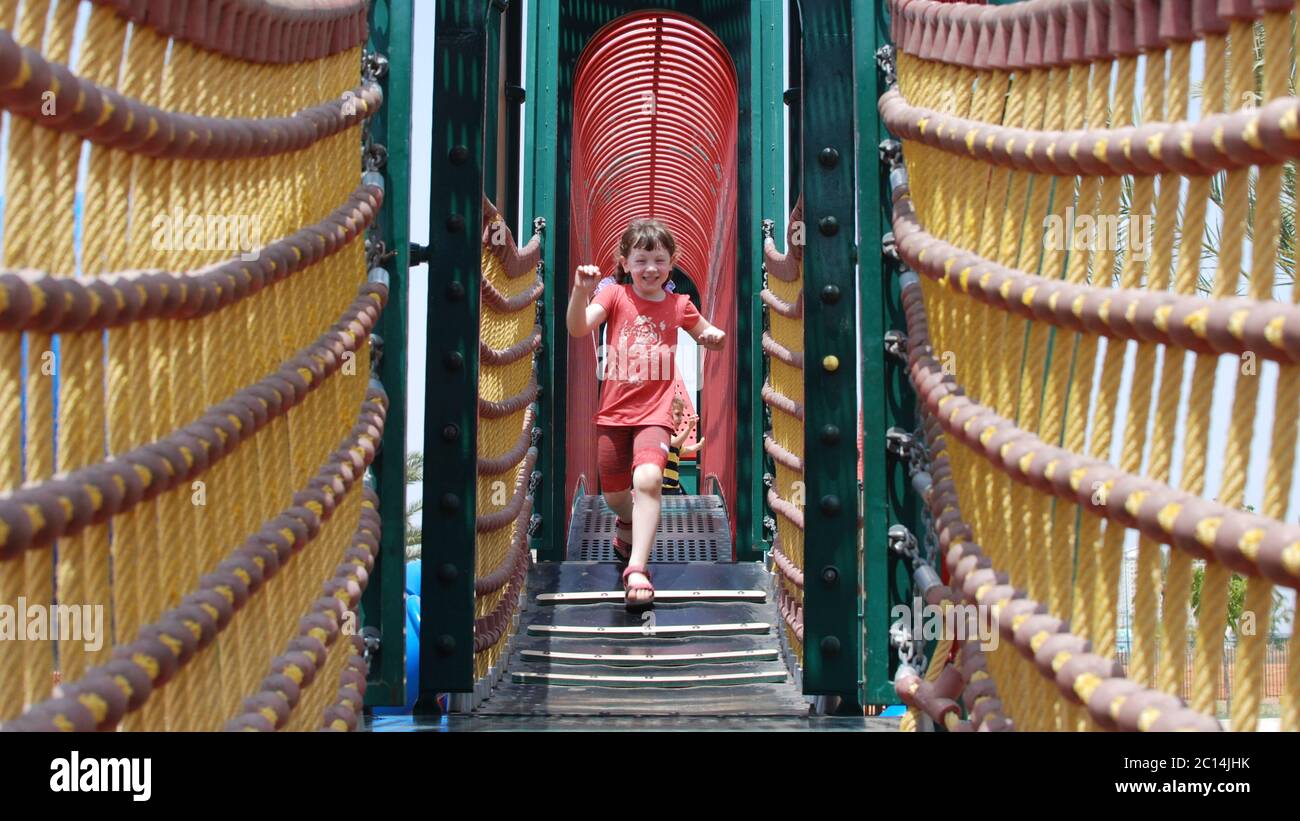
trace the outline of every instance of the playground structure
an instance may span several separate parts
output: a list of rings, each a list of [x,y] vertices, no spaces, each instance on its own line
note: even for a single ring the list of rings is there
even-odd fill
[[[7,729],[358,729],[363,709],[407,703],[406,625],[419,625],[417,712],[460,711],[492,716],[856,714],[903,702],[902,730],[1221,730],[1216,711],[1234,575],[1255,629],[1238,631],[1230,728],[1259,727],[1274,591],[1300,585],[1294,475],[1300,392],[1300,314],[1294,304],[1294,164],[1300,145],[1292,3],[1269,0],[1037,0],[994,6],[914,0],[674,2],[440,0],[436,7],[429,247],[408,242],[413,4],[396,0],[192,0],[186,7],[129,0],[0,2],[0,104],[7,114],[0,322],[0,600],[41,616],[64,605],[64,632],[0,643],[0,724]],[[706,318],[729,333],[726,352],[701,354],[699,495],[667,501],[656,547],[657,617],[648,623],[623,613],[589,431],[598,396],[596,338],[568,339],[562,315],[575,265],[611,267],[618,233],[635,216],[662,218],[682,243],[680,269]],[[422,568],[407,620],[402,460],[408,423],[426,431]],[[428,311],[424,418],[406,416],[407,310]],[[1283,730],[1300,730],[1300,655],[1293,630],[1277,714]],[[1117,618],[1125,549],[1136,552],[1131,654],[1120,666]],[[919,599],[964,629],[929,641],[894,611]],[[74,607],[104,608],[102,647],[66,629]],[[211,217],[259,227],[257,247],[224,242]],[[407,305],[408,268],[430,262],[428,305]],[[997,646],[976,638],[981,612],[990,617]]]

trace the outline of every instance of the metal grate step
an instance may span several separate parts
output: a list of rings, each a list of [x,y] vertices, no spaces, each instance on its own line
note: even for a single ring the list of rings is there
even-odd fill
[[[650,559],[651,563],[684,562],[730,562],[732,558],[731,535],[725,508],[719,496],[664,496],[660,524]],[[599,495],[582,497],[575,505],[568,541],[568,560],[618,562],[612,546],[615,530],[616,516]]]
[[[654,600],[656,604],[674,603],[698,601],[723,602],[754,602],[761,603],[766,601],[766,592],[761,590],[655,590]],[[595,591],[539,594],[535,600],[542,605],[564,605],[610,603],[625,604],[626,594],[621,591]]]
[[[750,650],[743,649],[715,652],[652,652],[610,651],[593,653],[535,650],[521,650],[519,656],[521,661],[549,665],[599,665],[619,667],[656,667],[703,664],[726,664],[779,661],[779,651],[775,648]]]
[[[516,671],[511,674],[512,681],[517,684],[537,684],[551,686],[621,687],[628,688],[662,687],[667,688],[756,684],[767,683],[777,684],[786,682],[788,675],[784,669],[767,672],[749,672],[676,675],[643,674],[631,675],[589,674],[562,672],[545,673]]]

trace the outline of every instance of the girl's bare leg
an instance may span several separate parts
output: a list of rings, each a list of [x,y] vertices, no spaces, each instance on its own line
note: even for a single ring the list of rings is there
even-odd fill
[[[645,566],[648,562],[657,532],[661,510],[662,471],[656,464],[641,464],[634,469],[633,486],[636,492],[636,500],[632,508],[633,535],[630,565]],[[631,603],[641,603],[651,600],[653,593],[643,589],[629,594]],[[649,579],[638,573],[628,576],[628,583],[642,582],[649,583]]]
[[[620,521],[633,522],[633,498],[632,489],[623,491],[613,492],[607,492],[603,494],[606,503],[616,514]],[[632,542],[631,533],[620,532],[619,538],[628,537],[624,541]]]

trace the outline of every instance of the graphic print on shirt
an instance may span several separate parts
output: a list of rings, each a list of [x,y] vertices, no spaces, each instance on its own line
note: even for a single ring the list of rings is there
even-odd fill
[[[638,384],[646,377],[655,378],[653,363],[653,358],[661,342],[660,329],[651,317],[644,315],[638,315],[635,320],[624,325],[619,335],[618,348],[623,354],[625,365],[625,381],[631,384]],[[666,324],[660,322],[659,326]]]

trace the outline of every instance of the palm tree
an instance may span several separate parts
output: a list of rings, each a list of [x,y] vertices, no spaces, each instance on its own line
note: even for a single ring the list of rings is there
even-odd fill
[[[405,515],[406,523],[405,532],[406,560],[410,561],[421,558],[422,527],[413,524],[413,517],[422,512],[422,499],[408,505]],[[408,487],[413,484],[422,484],[423,476],[423,452],[407,453],[405,464],[405,483]]]

